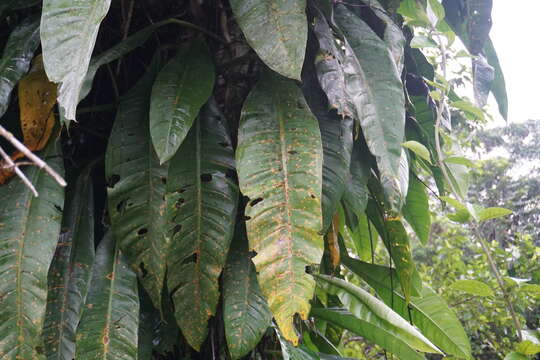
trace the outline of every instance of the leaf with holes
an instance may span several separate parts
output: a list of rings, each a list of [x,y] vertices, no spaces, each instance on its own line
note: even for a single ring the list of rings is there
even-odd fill
[[[50,80],[59,84],[58,93],[58,103],[64,116],[69,120],[75,120],[75,115],[81,89],[90,61],[101,22],[108,12],[111,0],[66,1],[61,0],[44,0],[41,21],[41,39],[45,69]]]
[[[5,46],[0,59],[0,117],[3,116],[9,105],[12,90],[24,74],[28,71],[34,52],[39,45],[40,41],[39,36],[39,21],[32,18],[28,18],[12,31]]]
[[[214,315],[219,298],[219,288],[218,279],[225,264],[230,243],[233,234],[238,200],[238,188],[234,179],[235,164],[232,143],[226,129],[226,120],[220,112],[215,102],[212,98],[203,108],[181,147],[171,161],[166,199],[167,236],[171,244],[167,257],[167,284],[174,303],[176,320],[189,344],[198,351],[207,335],[207,323],[210,316]]]
[[[47,285],[47,273],[52,260],[58,239],[64,201],[64,191],[51,177],[37,167],[30,167],[24,172],[30,181],[39,191],[39,197],[34,197],[29,188],[17,178],[12,179],[8,184],[0,187],[0,257],[0,318],[2,322],[0,326],[0,358],[8,358],[32,359],[36,358],[35,347],[41,345],[40,337],[46,307]],[[47,159],[48,164],[59,173],[63,173],[62,162],[56,142],[52,141],[38,156]]]
[[[150,132],[153,144],[161,164],[172,158],[184,140],[193,123],[200,109],[211,95],[214,84],[214,67],[207,46],[201,41],[196,41],[190,46],[182,50],[171,60],[165,65],[158,75],[152,89],[150,112]]]
[[[46,316],[43,331],[43,336],[45,343],[45,354],[48,359],[56,359],[71,360],[75,358],[75,336],[90,283],[95,253],[94,248],[94,214],[92,182],[90,178],[91,167],[87,167],[80,175],[74,187],[67,192],[66,203],[62,225],[62,231],[48,275],[48,286]]]
[[[231,250],[224,273],[223,282],[223,318],[225,329],[225,333],[229,350],[233,359],[238,359],[243,357],[257,345],[267,329],[271,325],[272,315],[257,281],[255,268],[247,251]]]
[[[369,26],[344,6],[339,3],[336,7],[335,19],[343,32],[354,53],[350,55],[352,64],[356,69],[348,78],[347,84],[350,96],[352,96],[355,112],[355,116],[359,121],[369,149],[376,159],[384,191],[392,207],[396,210],[400,209],[405,199],[406,194],[400,185],[400,177],[401,145],[404,136],[405,114],[403,87],[397,67],[387,46]]]
[[[442,354],[438,348],[434,345],[421,333],[412,325],[388,306],[365,290],[344,280],[326,275],[315,275],[316,278],[323,289],[329,293],[338,296],[341,301],[353,315],[361,320],[369,322],[384,329],[403,341],[413,348],[420,351],[425,352]]]
[[[267,66],[286,77],[299,80],[305,55],[308,29],[305,11],[306,0],[283,0],[267,1],[231,0],[231,6],[236,19],[245,36],[248,43]]]
[[[320,131],[317,121],[309,110],[300,90],[292,81],[267,71],[246,99],[242,111],[238,139],[237,157],[239,181],[242,193],[252,200],[246,208],[248,239],[251,247],[257,254],[253,260],[257,268],[259,282],[279,327],[286,339],[296,343],[298,339],[293,324],[293,316],[298,313],[303,319],[307,318],[310,307],[309,301],[314,293],[315,283],[312,277],[305,273],[306,266],[320,263],[323,250],[323,241],[319,232],[322,227],[321,202],[322,184],[322,162],[323,154]]]
[[[145,77],[125,95],[120,103],[107,148],[105,171],[108,184],[108,204],[113,232],[129,264],[138,271],[142,283],[149,294],[155,307],[159,309],[161,305],[161,296],[165,274],[168,244],[164,235],[165,219],[165,185],[168,165],[160,165],[149,137],[148,121],[149,98],[153,79],[157,71],[157,60],[155,60]]]
[[[139,299],[136,274],[129,266],[123,257],[114,239],[112,232],[108,232],[101,241],[96,252],[96,259],[90,288],[76,337],[76,354],[75,359],[87,360],[94,359],[137,359],[137,353],[139,314]]]

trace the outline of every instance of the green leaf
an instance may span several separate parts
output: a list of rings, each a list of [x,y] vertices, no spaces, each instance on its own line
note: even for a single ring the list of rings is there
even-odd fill
[[[429,163],[431,164],[430,154],[428,149],[422,144],[416,141],[407,141],[402,144],[403,146],[404,147],[410,150],[416,154],[416,155],[425,160]]]
[[[356,116],[359,121],[369,149],[376,159],[386,196],[394,209],[400,210],[406,194],[400,186],[401,145],[404,136],[405,114],[403,87],[396,65],[386,45],[368,25],[347,9],[344,5],[338,4],[336,8],[335,20],[339,25],[355,54],[357,68],[354,76],[349,76],[347,85],[349,93],[352,97]]]
[[[283,360],[315,360],[319,358],[315,352],[301,345],[300,347],[296,347],[287,340],[284,337],[279,330],[279,329],[274,326],[277,336],[280,342],[282,353]]]
[[[334,111],[328,110],[328,105],[323,92],[319,89],[315,76],[304,76],[303,87],[303,93],[311,111],[318,121],[321,134],[323,150],[323,162],[322,205],[323,221],[322,232],[325,233],[328,229],[345,190],[346,183],[348,179],[352,148],[353,148],[353,122],[352,118],[342,118]],[[307,66],[305,70],[310,70]]]
[[[184,140],[193,123],[200,109],[206,102],[212,93],[215,75],[209,51],[205,43],[201,41],[195,41],[189,47],[179,51],[177,55],[165,65],[157,77],[152,90],[150,112],[150,132],[153,144],[161,164],[172,158]]]
[[[486,221],[486,220],[498,218],[503,217],[509,215],[513,213],[513,211],[505,208],[497,207],[489,207],[478,211],[477,214],[479,221]]]
[[[448,306],[443,299],[436,294],[430,287],[423,286],[418,296],[413,296],[408,305],[403,296],[394,289],[392,277],[396,277],[395,270],[379,265],[371,264],[344,256],[341,262],[355,274],[367,282],[377,293],[387,305],[392,305],[392,309],[404,318],[408,319],[430,340],[437,346],[446,353],[467,359],[471,359],[471,349],[467,335],[455,314]]]
[[[402,72],[404,64],[404,51],[405,39],[403,31],[400,26],[396,23],[385,8],[376,0],[371,0],[367,3],[375,14],[385,25],[383,38],[387,45],[393,57],[395,64],[397,65],[398,73]]]
[[[223,278],[223,318],[227,343],[232,359],[239,359],[246,355],[257,345],[267,329],[271,325],[272,315],[257,281],[255,268],[247,251],[235,251],[231,250]]]
[[[495,49],[491,40],[489,37],[486,43],[484,49],[488,63],[494,68],[495,72],[493,81],[491,84],[491,91],[495,98],[498,104],[499,113],[506,121],[508,117],[508,103],[505,80]]]
[[[90,61],[101,21],[106,15],[110,6],[111,0],[89,0],[81,3],[61,0],[44,0],[41,21],[41,39],[43,54],[43,60],[46,72],[50,80],[59,84],[58,91],[58,103],[64,116],[69,120],[75,120],[75,115],[81,89]]]
[[[293,316],[297,313],[306,320],[310,308],[309,301],[313,296],[315,283],[312,277],[305,273],[306,266],[320,263],[323,251],[323,240],[319,232],[322,227],[321,200],[322,192],[322,162],[323,154],[320,131],[317,121],[309,110],[301,92],[293,82],[267,71],[245,101],[240,122],[237,153],[239,183],[243,194],[251,200],[246,209],[248,239],[251,247],[257,254],[253,260],[259,273],[258,280],[275,318],[286,339],[296,344],[298,339],[293,326]]]
[[[0,118],[4,115],[9,105],[12,90],[21,78],[28,71],[34,52],[39,45],[40,41],[39,36],[39,21],[32,18],[27,18],[18,26],[12,31],[5,46],[0,59]]]
[[[357,141],[353,148],[350,167],[350,176],[346,184],[345,193],[343,197],[343,201],[346,206],[354,212],[356,216],[361,216],[367,205],[369,192],[368,194],[367,184],[370,177],[370,170],[369,163],[366,158],[367,152],[363,152]]]
[[[433,40],[432,39],[425,36],[419,35],[415,35],[417,36],[414,36],[409,45],[413,48],[427,48],[425,47],[432,48],[437,48],[438,44]]]
[[[325,290],[331,294],[338,296],[341,301],[355,317],[370,323],[376,326],[384,329],[405,342],[410,346],[420,351],[442,354],[438,348],[434,345],[421,333],[406,320],[380,300],[361,288],[343,280],[326,275],[314,275],[319,280],[318,284]]]
[[[368,319],[360,319],[345,311],[337,309],[331,309],[314,308],[311,312],[312,316],[332,323],[362,337],[367,340],[376,344],[387,350],[402,359],[413,360],[421,360],[425,358],[418,353],[404,341],[392,332],[385,328]]]
[[[137,354],[139,315],[139,299],[136,273],[132,270],[124,259],[115,241],[112,233],[108,232],[101,241],[97,249],[90,289],[77,333],[76,350],[75,359],[87,360],[94,359],[137,359]]]
[[[493,290],[486,284],[480,281],[471,279],[469,280],[458,280],[453,283],[450,287],[450,289],[457,290],[473,295],[485,297],[488,296],[494,296]]]
[[[519,287],[518,291],[526,293],[532,296],[540,296],[540,285],[538,284],[524,284]]]
[[[231,0],[230,3],[236,20],[245,36],[248,43],[266,65],[283,76],[299,80],[305,55],[308,29],[305,11],[306,5],[306,0],[281,0],[271,1]]]
[[[382,219],[374,201],[370,200],[368,203],[367,214],[381,236],[390,256],[394,262],[397,270],[397,276],[406,299],[409,300],[413,290],[413,279],[416,269],[412,256],[408,235],[399,217]]]
[[[450,103],[450,106],[463,111],[468,119],[475,120],[484,120],[485,118],[484,116],[484,112],[479,108],[475,106],[471,103],[468,101],[460,100],[458,101],[454,101]]]
[[[521,334],[524,340],[516,346],[516,350],[520,353],[526,355],[535,355],[540,352],[540,330],[536,329],[537,330],[530,330],[521,330]]]
[[[90,283],[95,254],[94,247],[94,214],[92,182],[90,178],[91,165],[82,172],[73,188],[68,190],[64,215],[62,222],[62,231],[48,275],[48,286],[46,316],[43,331],[43,337],[45,341],[45,354],[48,359],[60,359],[71,360],[75,358],[75,336]]]
[[[164,213],[165,209],[165,184],[168,166],[160,165],[150,140],[148,125],[149,98],[153,80],[158,70],[156,59],[145,76],[123,97],[119,105],[107,148],[105,164],[105,170],[108,186],[108,207],[114,235],[117,239],[127,261],[134,270],[138,271],[141,282],[151,298],[155,308],[160,309],[162,291],[166,268],[165,258],[169,247],[164,235],[165,221]]]
[[[349,95],[346,89],[345,78],[345,74],[342,66],[343,58],[342,52],[338,47],[335,36],[323,15],[318,12],[314,19],[313,31],[318,41],[319,46],[319,50],[315,59],[315,64],[316,72],[320,86],[326,95],[330,107],[336,109],[337,114],[347,117],[351,117],[353,115]],[[309,90],[314,89],[310,85]]]
[[[0,187],[0,254],[0,317],[1,321],[0,332],[0,358],[36,359],[35,347],[42,344],[40,337],[46,308],[47,280],[47,273],[54,254],[59,235],[64,199],[64,190],[48,175],[36,166],[30,166],[24,172],[26,176],[39,192],[39,197],[35,197],[28,187],[17,178],[12,179],[9,183]],[[55,141],[50,141],[47,147],[37,155],[48,160],[46,161],[56,172],[63,173],[62,157]]]
[[[444,162],[451,164],[455,164],[467,166],[467,167],[472,168],[476,167],[473,161],[470,160],[464,157],[456,156],[452,156],[444,159]]]
[[[505,356],[504,360],[528,360],[530,359],[526,356],[517,352],[511,352]]]
[[[176,320],[180,327],[185,338],[194,349],[199,350],[207,335],[207,324],[209,317],[215,314],[219,298],[219,276],[225,264],[229,247],[233,234],[239,194],[237,185],[231,175],[235,169],[234,154],[231,140],[226,130],[226,120],[220,112],[216,102],[212,98],[203,108],[181,147],[171,161],[168,175],[166,201],[167,235],[170,246],[167,256],[167,284],[174,304]]]
[[[429,238],[431,226],[431,216],[429,208],[429,200],[426,191],[425,185],[417,179],[415,175],[411,174],[409,178],[409,188],[405,204],[402,210],[404,216],[415,232],[422,244],[426,244]]]

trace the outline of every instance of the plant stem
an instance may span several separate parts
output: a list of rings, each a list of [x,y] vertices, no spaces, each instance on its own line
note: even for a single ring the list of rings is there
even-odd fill
[[[478,223],[473,215],[473,219],[470,223],[474,235],[481,246],[482,250],[486,256],[490,268],[492,273],[495,277],[503,296],[507,309],[510,314],[514,324],[515,330],[519,340],[522,341],[522,337],[519,322],[509,295],[505,287],[504,281],[491,254],[489,247],[478,228]],[[443,113],[446,108],[446,91],[439,88],[440,98],[437,110],[435,126],[435,145],[438,163],[444,178],[448,184],[451,192],[458,201],[464,203],[463,198],[454,186],[447,171],[444,161],[444,155],[440,143],[440,138],[441,124]],[[441,52],[441,66],[443,74],[443,78],[447,79],[447,59],[446,48],[439,34],[437,34],[439,51]]]

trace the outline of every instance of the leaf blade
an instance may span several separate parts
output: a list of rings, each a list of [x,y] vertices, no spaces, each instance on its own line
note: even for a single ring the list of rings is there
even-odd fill
[[[322,190],[322,145],[317,121],[310,112],[300,91],[293,82],[267,72],[250,94],[243,107],[239,132],[239,143],[236,154],[241,192],[252,200],[263,199],[246,207],[247,229],[250,248],[257,252],[254,262],[259,273],[258,279],[264,294],[285,338],[294,342],[298,340],[293,327],[292,318],[296,312],[304,319],[308,316],[310,306],[308,301],[313,295],[315,282],[305,271],[305,267],[313,263],[319,263],[322,256],[323,242],[319,232],[322,226],[321,202]]]

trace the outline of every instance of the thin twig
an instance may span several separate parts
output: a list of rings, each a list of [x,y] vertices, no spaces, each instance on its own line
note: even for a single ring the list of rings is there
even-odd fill
[[[482,250],[486,256],[492,273],[495,277],[501,291],[508,311],[513,321],[516,333],[520,342],[522,340],[520,325],[513,307],[509,294],[506,290],[504,281],[491,254],[491,252],[485,240],[479,230],[477,221],[473,218],[470,224],[474,234],[481,246]],[[454,186],[447,171],[444,161],[444,155],[440,143],[440,138],[441,124],[443,113],[446,108],[446,91],[439,88],[440,98],[437,110],[437,116],[435,124],[435,145],[439,166],[446,181],[450,187],[451,192],[459,202],[464,203],[463,198]],[[441,53],[441,66],[443,73],[443,78],[447,79],[447,59],[446,48],[440,35],[436,34],[438,41],[439,50]]]
[[[0,147],[0,154],[4,160],[5,160],[9,167],[10,168],[12,168],[15,173],[23,182],[33,193],[36,198],[38,195],[38,193],[33,185],[25,175],[12,160],[6,152]]]
[[[33,153],[23,144],[10,132],[0,125],[0,135],[10,142],[14,147],[25,155],[28,159],[32,161],[34,165],[42,169],[52,177],[60,185],[64,187],[67,185],[66,181],[53,169],[45,162]]]
[[[131,24],[132,17],[134,9],[134,5],[135,1],[131,0],[129,7],[128,14],[124,27],[122,41],[125,41],[128,36],[129,29]],[[121,57],[118,61],[116,71],[116,75],[118,76],[119,75],[123,57]]]

